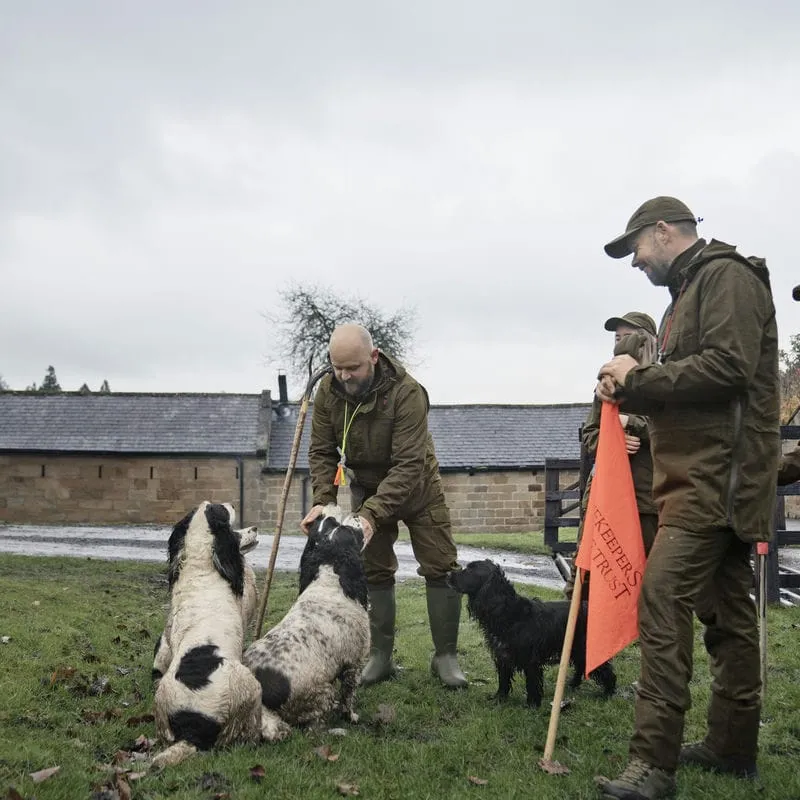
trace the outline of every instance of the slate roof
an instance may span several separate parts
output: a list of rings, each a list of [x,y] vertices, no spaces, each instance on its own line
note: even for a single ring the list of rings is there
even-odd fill
[[[551,405],[462,405],[432,406],[429,413],[429,426],[435,446],[442,471],[480,469],[502,470],[542,467],[546,458],[578,459],[580,455],[579,429],[588,415],[591,405],[584,403]],[[273,410],[268,468],[275,471],[283,471],[287,468],[297,422],[298,406],[290,405]],[[307,453],[312,409],[310,406],[304,428],[296,469],[308,470]]]
[[[37,452],[151,454],[208,454],[254,456],[263,454],[267,419],[258,420],[265,397],[259,394],[90,394],[64,393],[49,395],[24,392],[0,392],[0,452]],[[523,469],[543,466],[546,458],[579,459],[578,430],[589,414],[589,403],[553,405],[454,405],[430,407],[429,424],[442,470]],[[299,412],[299,404],[281,405],[272,401],[267,470],[284,472],[287,468]],[[308,409],[296,469],[308,470],[307,452],[313,406]]]
[[[43,394],[23,392],[0,393],[0,451],[95,453],[208,454],[256,455],[257,449],[259,413],[261,394],[102,394],[82,395],[75,393]]]

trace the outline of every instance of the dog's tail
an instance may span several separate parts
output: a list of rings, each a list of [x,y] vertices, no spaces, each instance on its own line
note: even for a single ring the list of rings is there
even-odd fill
[[[177,765],[197,752],[197,747],[185,741],[181,740],[170,746],[153,758],[152,763],[153,767],[158,769]]]

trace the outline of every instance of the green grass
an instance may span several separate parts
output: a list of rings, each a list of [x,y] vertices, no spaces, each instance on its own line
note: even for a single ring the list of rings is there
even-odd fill
[[[487,699],[496,687],[494,670],[477,628],[464,617],[459,645],[461,662],[472,683],[467,691],[453,693],[437,685],[428,673],[430,646],[423,583],[411,580],[398,588],[397,657],[403,669],[397,680],[358,691],[359,722],[342,737],[323,730],[296,732],[283,744],[240,747],[198,756],[173,769],[128,780],[134,800],[237,798],[335,798],[338,784],[357,784],[361,797],[372,800],[442,798],[595,798],[592,778],[596,773],[615,774],[625,762],[632,722],[631,683],[637,678],[638,650],[632,646],[615,660],[622,690],[608,703],[598,699],[592,684],[584,684],[561,719],[555,757],[572,770],[566,777],[547,776],[537,767],[548,727],[549,706],[533,712],[524,707],[521,686],[516,686],[508,703],[500,707]],[[132,752],[137,737],[154,737],[150,675],[153,646],[165,618],[166,585],[162,567],[145,564],[0,555],[0,635],[11,639],[0,646],[0,797],[5,798],[12,785],[25,800],[86,799],[113,780],[114,754]],[[770,800],[800,799],[797,759],[800,754],[800,665],[797,642],[800,609],[770,609],[770,672],[759,763],[767,790],[757,796]],[[679,799],[735,800],[753,797],[752,787],[730,779],[683,769],[679,775]],[[696,704],[687,717],[687,738],[701,737],[710,678],[698,634],[693,695]],[[295,596],[295,576],[279,574],[274,579],[266,625],[278,620]],[[60,773],[35,786],[28,773],[60,765]],[[121,762],[120,769],[146,773],[146,761]],[[261,764],[267,777],[259,783],[252,779],[250,769]],[[554,593],[520,585],[521,593],[545,597]],[[552,695],[556,668],[547,673],[546,694]],[[327,745],[336,760],[321,758],[314,750]],[[486,781],[485,785],[470,784],[470,776]]]
[[[454,533],[454,539],[458,545],[497,550],[501,550],[528,555],[551,555],[551,549],[544,544],[544,536],[542,531],[536,532],[504,533]],[[560,528],[559,535],[559,541],[576,542],[577,528]],[[398,538],[403,541],[410,541],[407,531],[402,530]]]

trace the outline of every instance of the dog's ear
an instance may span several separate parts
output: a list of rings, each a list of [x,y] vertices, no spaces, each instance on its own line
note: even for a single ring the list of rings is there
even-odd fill
[[[190,512],[174,526],[168,541],[168,584],[171,589],[179,577],[182,561],[182,554],[189,525],[198,508],[195,508]]]
[[[219,532],[223,532],[227,530],[232,530],[232,521],[228,506],[217,503],[209,503],[205,508],[205,515],[211,533],[215,535]]]
[[[310,565],[314,554],[319,544],[319,526],[315,523],[310,530],[300,560],[298,580],[298,595],[302,593],[316,576],[316,570],[312,570]]]
[[[220,504],[210,504],[204,509],[209,528],[213,536],[212,553],[212,562],[216,570],[230,585],[235,595],[242,596],[244,591],[244,559],[239,547],[239,539],[230,524],[230,515],[227,508]]]

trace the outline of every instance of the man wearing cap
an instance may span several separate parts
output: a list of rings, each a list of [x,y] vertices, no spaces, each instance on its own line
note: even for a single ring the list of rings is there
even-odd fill
[[[631,217],[624,233],[604,246],[612,259],[633,255],[632,266],[643,271],[654,285],[667,287],[672,299],[659,330],[659,363],[643,366],[628,355],[618,355],[601,367],[596,392],[602,401],[620,403],[623,410],[649,416],[654,473],[653,492],[659,515],[658,534],[648,559],[639,602],[641,665],[628,765],[617,779],[599,781],[603,797],[649,800],[674,796],[678,763],[749,779],[757,778],[756,761],[761,705],[760,661],[756,610],[749,594],[752,587],[751,545],[771,538],[780,446],[777,326],[766,264],[762,259],[746,258],[725,242],[698,240],[694,214],[678,199],[662,196],[646,201]],[[707,717],[708,731],[703,741],[681,747],[685,713],[689,707],[693,648],[693,610],[705,626],[704,639],[713,680]]]
[[[778,486],[785,486],[800,480],[800,443],[794,450],[782,456],[780,462],[778,476]],[[800,301],[800,284],[793,289],[792,296],[795,301]]]
[[[621,413],[619,417],[625,432],[626,447],[629,457],[639,516],[645,553],[649,553],[656,534],[658,520],[656,507],[652,495],[652,485],[653,471],[647,417],[639,415]],[[656,328],[654,320],[646,313],[633,311],[605,321],[605,330],[614,332],[614,355],[628,353],[641,364],[651,364],[656,358]],[[602,402],[595,394],[590,412],[581,431],[581,442],[590,456],[594,459],[598,443]],[[578,533],[578,543],[580,543],[592,479],[590,475],[581,501],[582,521]],[[565,588],[565,596],[569,599],[572,594],[577,570],[573,562],[570,579]],[[588,590],[588,575],[584,591]]]

